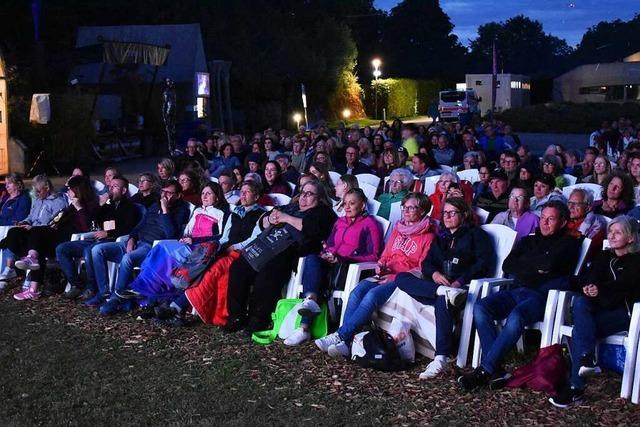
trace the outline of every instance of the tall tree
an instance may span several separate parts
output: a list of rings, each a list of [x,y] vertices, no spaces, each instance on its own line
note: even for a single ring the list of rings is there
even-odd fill
[[[566,61],[571,51],[565,40],[550,35],[544,32],[542,23],[519,14],[503,22],[492,22],[481,25],[478,29],[478,37],[471,42],[468,68],[470,72],[479,73],[491,73],[492,53],[494,41],[497,51],[498,69],[508,73],[516,73],[530,75],[535,78],[545,78],[554,77],[566,67]]]
[[[588,29],[575,51],[572,60],[574,65],[593,63],[618,61],[627,56],[640,50],[640,15],[637,14],[633,19],[626,21],[617,20],[609,22],[603,21]]]
[[[383,36],[384,58],[391,76],[420,78],[441,77],[451,77],[452,73],[459,69],[462,73],[461,65],[464,61],[465,49],[459,42],[457,36],[452,33],[454,27],[448,16],[442,9],[438,0],[404,0],[392,9],[385,23]]]

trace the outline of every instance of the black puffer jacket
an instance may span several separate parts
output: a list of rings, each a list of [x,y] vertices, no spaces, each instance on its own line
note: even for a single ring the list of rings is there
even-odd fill
[[[593,284],[598,287],[598,295],[593,298],[598,306],[605,309],[610,309],[619,307],[626,304],[629,311],[634,303],[640,301],[640,252],[626,254],[619,257],[612,251],[607,250],[599,254],[593,263],[585,282],[583,285]]]

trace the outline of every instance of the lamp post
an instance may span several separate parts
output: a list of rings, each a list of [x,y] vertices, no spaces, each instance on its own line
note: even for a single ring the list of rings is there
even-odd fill
[[[293,119],[296,123],[296,132],[299,132],[300,124],[300,123],[302,119],[302,115],[299,113],[294,113],[293,118]]]
[[[378,80],[381,75],[380,67],[381,65],[381,61],[379,58],[375,58],[372,60],[372,64],[374,68],[373,75],[375,80],[374,83],[374,88],[375,110],[375,119],[379,118],[378,117],[377,115],[378,101],[377,103]]]

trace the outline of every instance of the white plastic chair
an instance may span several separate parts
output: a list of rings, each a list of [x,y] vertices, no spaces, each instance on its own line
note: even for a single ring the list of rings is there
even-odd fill
[[[287,182],[287,183],[291,190],[291,194],[293,194],[295,190],[296,186],[297,185],[291,182]]]
[[[474,207],[473,209],[478,218],[481,225],[486,224],[489,216],[489,212],[486,210],[478,207]]]
[[[380,182],[380,178],[377,176],[369,173],[365,173],[363,174],[359,174],[355,175],[356,178],[360,187],[362,188],[363,184],[368,184],[372,186],[373,186],[376,190]]]
[[[429,196],[435,193],[436,189],[436,185],[440,178],[440,175],[436,175],[438,176],[434,176],[425,178],[423,191],[425,195]]]
[[[338,172],[333,171],[329,171],[330,178],[334,186],[338,184],[337,183],[341,176]]]
[[[394,227],[396,223],[402,219],[402,211],[401,202],[399,201],[400,202],[395,202],[391,204],[389,217],[390,227],[390,229]]]
[[[217,183],[219,182],[219,179],[215,177],[211,176],[213,177],[209,177],[209,181]]]
[[[639,403],[640,387],[640,378],[635,378],[640,371],[640,359],[638,355],[639,348],[640,322],[640,302],[636,302],[632,308],[630,325],[628,331],[622,331],[618,333],[599,340],[599,343],[604,343],[625,346],[626,353],[620,395],[621,398],[628,399],[632,397],[632,403]],[[567,323],[569,312],[575,293],[563,291],[559,292],[556,315],[555,316],[555,332],[553,343],[561,343],[563,338],[572,336],[573,326]]]
[[[567,184],[566,186],[571,186],[575,185],[577,181],[577,177],[574,176],[570,174],[563,174],[563,176]]]
[[[367,210],[370,215],[376,215],[380,207],[381,203],[378,201],[374,199],[368,199],[367,204]]]
[[[418,352],[430,358],[434,357],[435,329],[435,313],[433,305],[423,305],[403,291],[396,289],[390,298],[380,309],[378,313],[377,323],[384,329],[388,329],[394,317],[412,323],[416,346]],[[458,348],[457,363],[458,367],[465,367],[472,337],[471,333],[473,322],[473,307],[480,293],[482,282],[487,279],[474,279],[469,284],[467,300],[462,314],[460,340]],[[490,235],[493,242],[496,255],[496,262],[490,277],[502,277],[502,263],[509,253],[516,238],[516,232],[505,226],[496,224],[488,224],[480,227]]]
[[[132,196],[138,193],[139,189],[134,184],[130,183],[129,182],[128,190],[129,196]]]
[[[562,189],[562,193],[564,197],[568,200],[572,191],[577,188],[586,189],[591,191],[593,195],[594,200],[602,200],[602,186],[598,184],[590,183],[580,183],[574,185],[566,186]]]
[[[360,184],[359,182],[359,186],[369,200],[374,200],[377,191],[377,187],[375,187],[367,183],[364,183]]]
[[[527,329],[540,331],[541,337],[540,348],[546,347],[552,344],[554,338],[555,320],[558,301],[560,291],[556,290],[550,290],[548,294],[543,319],[525,327]],[[500,290],[504,287],[508,287],[513,283],[512,279],[485,280],[482,285],[481,298],[485,297]],[[578,275],[582,268],[591,243],[591,239],[585,238],[582,243],[579,256],[574,271],[574,275]],[[477,332],[475,333],[474,348],[472,359],[472,365],[475,369],[480,363],[481,355],[481,349],[480,340]],[[522,352],[524,348],[521,337],[517,345],[518,350]]]
[[[479,181],[479,170],[477,169],[469,169],[465,170],[461,170],[456,172],[460,180],[466,180],[470,182],[472,184]]]
[[[292,198],[284,194],[278,193],[270,193],[268,195],[274,203],[275,206],[284,206],[289,204]]]
[[[105,189],[106,188],[105,184],[97,180],[93,180],[92,183],[92,185],[94,189],[97,193],[102,193]]]
[[[452,167],[447,165],[441,164],[440,166],[439,164],[439,169],[443,172],[452,172]]]

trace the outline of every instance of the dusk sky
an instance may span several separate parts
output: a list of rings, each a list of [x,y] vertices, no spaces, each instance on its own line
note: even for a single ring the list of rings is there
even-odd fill
[[[462,44],[469,45],[469,39],[477,38],[477,29],[479,25],[493,21],[504,21],[511,17],[520,14],[542,22],[544,31],[558,37],[566,40],[569,45],[574,46],[579,43],[585,30],[603,20],[611,21],[616,19],[629,20],[636,14],[640,13],[640,0],[501,0],[496,2],[485,0],[440,0],[441,6],[451,19],[455,27],[454,32],[459,38]],[[396,0],[375,0],[375,7],[389,11],[400,1]]]

